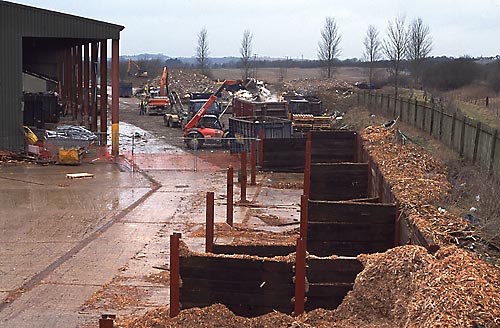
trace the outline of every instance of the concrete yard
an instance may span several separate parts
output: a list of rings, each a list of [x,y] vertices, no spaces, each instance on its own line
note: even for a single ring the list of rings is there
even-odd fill
[[[0,238],[2,246],[0,252],[0,296],[3,301],[0,305],[0,327],[95,327],[101,313],[116,313],[120,315],[143,313],[150,308],[169,304],[168,285],[151,278],[163,273],[162,267],[168,267],[169,237],[173,232],[180,232],[193,250],[204,250],[205,238],[192,233],[203,229],[205,220],[205,196],[207,191],[215,191],[215,222],[224,222],[226,210],[226,172],[223,164],[202,165],[206,161],[200,160],[199,170],[195,172],[192,167],[176,170],[171,167],[166,170],[134,171],[121,164],[106,162],[85,163],[79,166],[4,165],[0,167],[0,199],[4,200],[0,212]],[[265,221],[270,217],[278,220],[283,226],[272,228],[276,231],[289,230],[298,227],[300,189],[288,190],[278,193],[272,187],[261,184],[256,187],[248,186],[247,199],[264,206],[256,210],[249,207],[235,207],[234,223],[244,223],[257,229],[270,230]],[[66,173],[93,173],[93,178],[67,179]],[[116,306],[117,293],[121,297],[132,297],[135,301],[128,305]],[[260,174],[258,182],[271,183],[273,176]],[[114,294],[95,299],[96,292],[109,290]],[[235,173],[235,202],[240,197]],[[105,303],[110,298],[115,303]]]

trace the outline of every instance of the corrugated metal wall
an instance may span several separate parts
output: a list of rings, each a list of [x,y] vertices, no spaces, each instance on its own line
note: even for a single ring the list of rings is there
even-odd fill
[[[81,43],[109,39],[119,39],[120,32],[123,28],[122,26],[36,8],[0,1],[0,149],[17,151],[22,149],[24,143],[22,129],[23,122],[22,101],[23,94],[22,85],[23,60],[22,37],[81,39]]]

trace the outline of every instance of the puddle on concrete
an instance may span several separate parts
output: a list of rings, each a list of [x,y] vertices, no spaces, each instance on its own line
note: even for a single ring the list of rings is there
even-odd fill
[[[159,153],[180,154],[187,153],[180,148],[168,144],[165,137],[157,137],[149,132],[129,123],[123,122],[119,122],[120,144],[120,152],[127,152],[136,154],[147,153]],[[108,144],[111,144],[111,127],[108,126]]]

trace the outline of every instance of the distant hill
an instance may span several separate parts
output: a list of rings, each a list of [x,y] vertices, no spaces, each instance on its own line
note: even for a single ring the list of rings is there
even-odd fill
[[[128,55],[124,55],[120,56],[121,59],[127,61],[125,60],[131,59],[135,61],[144,60],[150,60],[171,61],[175,60],[181,62],[186,65],[196,65],[198,60],[194,57],[172,57],[162,54],[154,54],[144,53],[146,54]],[[240,61],[240,57],[209,57],[209,61],[210,65],[220,65],[232,63]]]

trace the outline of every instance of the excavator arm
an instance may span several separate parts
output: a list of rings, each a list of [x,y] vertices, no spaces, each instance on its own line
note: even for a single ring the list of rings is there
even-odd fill
[[[168,93],[168,70],[166,66],[163,68],[163,72],[160,81],[160,89],[159,96],[166,96]]]

